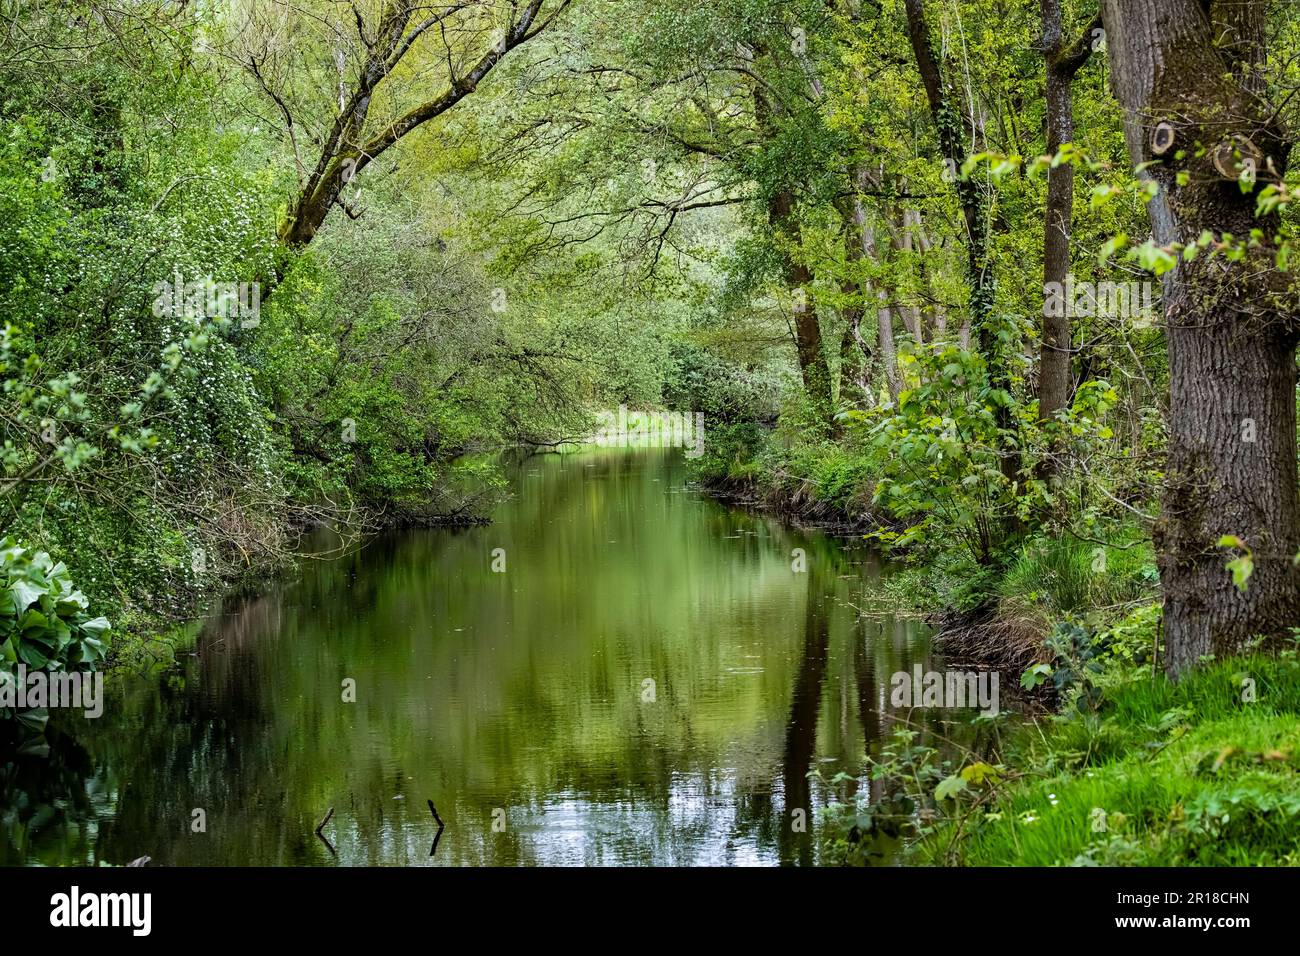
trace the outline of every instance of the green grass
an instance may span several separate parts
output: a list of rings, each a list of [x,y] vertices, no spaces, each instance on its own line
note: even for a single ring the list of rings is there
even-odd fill
[[[1006,569],[998,584],[997,593],[1003,600],[1031,605],[1039,603],[1050,617],[1092,609],[1109,608],[1139,599],[1154,588],[1158,577],[1152,550],[1148,541],[1127,548],[1107,547],[1070,538],[1031,542]]]
[[[1176,685],[1163,678],[1140,677],[1109,690],[1099,716],[1046,719],[1018,729],[1006,748],[1005,765],[1025,772],[990,806],[974,812],[960,830],[949,824],[927,838],[917,850],[928,862],[973,865],[1294,865],[1300,863],[1300,667],[1293,651],[1278,657],[1258,655],[1219,662],[1190,675]],[[1242,701],[1245,678],[1255,681],[1255,701]],[[1103,811],[1107,828],[1096,828]]]

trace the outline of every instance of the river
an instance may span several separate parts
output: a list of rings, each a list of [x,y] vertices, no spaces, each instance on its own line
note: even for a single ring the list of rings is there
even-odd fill
[[[307,562],[294,579],[224,607],[204,622],[178,664],[146,674],[110,674],[102,718],[59,717],[48,757],[8,758],[0,773],[4,828],[0,864],[121,865],[144,855],[155,865],[761,865],[818,863],[818,806],[858,791],[867,750],[888,723],[888,675],[931,660],[927,630],[917,621],[857,612],[881,581],[882,562],[862,540],[794,529],[770,518],[723,505],[690,487],[680,451],[593,449],[573,454],[533,456],[512,467],[511,493],[487,527],[393,533],[339,560]],[[317,837],[313,830],[331,806],[335,813]]]

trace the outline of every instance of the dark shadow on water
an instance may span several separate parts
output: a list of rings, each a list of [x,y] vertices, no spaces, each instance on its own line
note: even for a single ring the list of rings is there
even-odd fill
[[[814,812],[809,774],[813,768],[816,755],[816,738],[829,645],[829,625],[821,576],[815,563],[806,575],[808,580],[801,661],[792,694],[782,762],[782,779],[784,798],[783,816],[779,832],[781,862],[807,866],[813,863],[813,834]]]

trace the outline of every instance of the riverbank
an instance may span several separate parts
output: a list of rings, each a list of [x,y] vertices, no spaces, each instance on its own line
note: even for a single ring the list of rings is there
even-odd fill
[[[332,520],[301,521],[297,515],[320,513],[315,509],[285,508],[281,513],[281,540],[293,543],[281,549],[244,553],[239,562],[226,555],[219,565],[204,552],[195,552],[194,564],[172,577],[172,589],[160,597],[121,590],[109,608],[114,625],[104,664],[105,669],[151,667],[171,659],[177,647],[189,645],[195,631],[224,604],[253,600],[271,588],[293,581],[308,562],[338,560],[385,534],[416,529],[465,529],[491,523],[484,511],[499,499],[503,480],[495,473],[485,476],[477,465],[472,473],[483,481],[482,488],[467,488],[464,481],[446,485],[430,496],[433,501],[454,501],[456,506],[444,512],[376,506],[353,506],[346,509],[332,509]]]
[[[941,816],[919,839],[918,859],[940,865],[1294,866],[1300,863],[1300,668],[1294,647],[1277,655],[1256,654],[1211,664],[1174,684],[1144,668],[1127,672],[1107,661],[1108,684],[1087,713],[1059,715],[1006,736],[1000,766],[1004,770],[941,801]]]
[[[956,661],[999,668],[1015,679],[1034,663],[1051,663],[1048,640],[1057,624],[1072,616],[1088,615],[1106,624],[1119,622],[1128,612],[1158,599],[1158,575],[1151,546],[1136,528],[1123,529],[1130,543],[1104,545],[1083,538],[1027,536],[995,566],[983,565],[957,550],[909,539],[909,525],[876,501],[869,459],[838,443],[784,450],[769,440],[739,447],[727,444],[724,432],[723,449],[705,457],[691,470],[699,485],[718,499],[777,516],[782,520],[870,538],[894,557],[900,567],[885,585],[877,606],[925,617],[937,631],[937,640]]]
[[[958,748],[907,728],[867,757],[863,794],[832,802],[821,814],[821,840],[828,863],[873,864],[881,840],[903,837],[902,859],[920,865],[1294,865],[1299,862],[1300,674],[1296,644],[1206,665],[1175,684],[1163,675],[1158,578],[1150,545],[1135,527],[1109,537],[1121,545],[1105,545],[1081,538],[1029,536],[995,568],[982,567],[958,552],[925,545],[895,549],[902,568],[884,583],[881,606],[923,612],[936,631],[935,643],[951,667],[992,668],[1029,691],[1037,706],[1014,722],[989,721],[976,746]],[[874,483],[850,447],[788,448],[766,441],[750,447],[748,457],[706,460],[697,471],[701,484],[731,499],[777,514],[821,521],[888,543],[907,538],[905,525],[875,503]]]

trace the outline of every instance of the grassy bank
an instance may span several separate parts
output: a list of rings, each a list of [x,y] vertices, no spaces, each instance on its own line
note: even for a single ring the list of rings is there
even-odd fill
[[[1162,676],[1136,675],[1107,689],[1096,713],[1069,714],[1030,723],[1006,737],[1001,760],[1009,778],[948,799],[942,822],[923,836],[916,850],[921,860],[942,864],[991,865],[1296,865],[1300,860],[1300,669],[1294,649],[1275,655],[1255,655],[1212,664],[1173,685]]]
[[[1141,646],[1154,638],[1155,607],[1142,607],[1106,632],[1084,632],[1090,652],[1081,670],[1060,659],[1052,675],[1066,673],[1054,713],[992,722],[978,748],[955,748],[904,728],[869,761],[873,797],[831,804],[824,812],[823,844],[829,861],[848,865],[868,863],[881,836],[909,838],[905,858],[916,864],[992,866],[1118,865],[1167,866],[1296,865],[1300,860],[1300,665],[1295,645],[1223,661],[1210,661],[1175,684],[1138,659]]]
[[[870,785],[823,810],[822,841],[826,860],[847,865],[879,862],[881,844],[902,842],[907,862],[935,865],[1286,865],[1300,863],[1300,665],[1295,644],[1258,649],[1249,656],[1213,661],[1173,684],[1162,674],[1159,581],[1150,541],[1137,526],[1113,517],[1102,534],[1072,533],[1068,522],[1046,522],[1004,547],[995,561],[981,562],[955,538],[908,536],[916,521],[890,513],[870,445],[849,434],[818,442],[790,443],[779,432],[737,427],[718,434],[710,454],[697,465],[697,477],[706,486],[777,511],[855,527],[893,551],[901,566],[875,598],[881,608],[926,612],[936,627],[936,641],[951,666],[999,669],[1003,686],[1020,685],[1029,692],[1026,713],[978,720],[978,745],[959,747],[946,738],[913,730],[903,713],[889,714],[898,729],[866,762]]]

